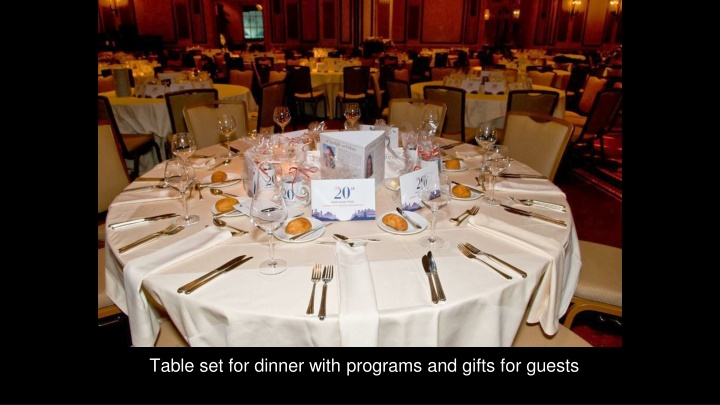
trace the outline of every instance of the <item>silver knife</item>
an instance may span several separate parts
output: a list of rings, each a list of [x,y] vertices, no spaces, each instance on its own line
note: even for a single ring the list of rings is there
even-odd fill
[[[164,184],[162,185],[157,184],[159,185],[146,186],[134,188],[126,189],[120,192],[122,193],[143,190],[156,189],[154,188],[161,189],[165,189],[170,187]]]
[[[432,254],[432,251],[429,251],[427,255],[430,261],[430,265],[437,290],[439,301],[446,301],[446,297],[441,283],[437,272],[437,268],[436,263]]]
[[[537,205],[544,206],[547,208],[555,208],[559,210],[562,210],[562,212],[566,212],[566,208],[564,205],[545,201],[540,200],[528,199],[527,201],[531,202],[533,204]]]
[[[231,151],[240,154],[242,154],[242,152],[238,149],[231,146],[226,142],[223,142],[223,145],[228,146]]]
[[[430,287],[431,295],[432,302],[436,304],[438,303],[438,297],[435,288],[433,284],[433,280],[431,276],[432,273],[430,261],[427,255],[423,255],[422,260],[422,264],[424,269],[427,276]]]
[[[567,227],[566,222],[558,219],[539,214],[512,207],[503,204],[499,204],[506,209],[506,211],[517,214],[527,216],[546,221],[547,222],[555,224],[560,226]]]
[[[222,271],[236,263],[244,259],[247,255],[241,255],[234,258],[213,270],[193,280],[178,288],[177,292],[181,294],[198,283],[213,275],[214,273]]]
[[[108,225],[109,229],[115,229],[124,226],[139,223],[146,222],[155,221],[163,219],[172,218],[179,216],[179,214],[175,213],[169,213],[153,216],[119,222]]]
[[[191,287],[185,291],[185,294],[190,294],[198,288],[220,275],[230,271],[235,268],[244,263],[252,259],[254,257],[250,256],[243,259],[224,269],[215,273],[207,278]]]
[[[135,181],[163,181],[164,183],[165,179],[164,178],[154,177],[139,177],[134,180]]]
[[[242,181],[242,179],[235,179],[233,180],[228,180],[220,182],[202,183],[198,183],[198,186],[203,188],[208,187],[213,187],[228,186],[236,184]]]
[[[323,226],[313,228],[309,230],[294,236],[289,239],[291,240],[296,240],[311,233],[315,232],[323,228]],[[332,221],[324,226],[326,228],[332,225],[333,223]]]
[[[397,207],[396,210],[412,225],[417,229],[419,229],[422,227],[415,222],[415,221],[408,217],[400,207]]]
[[[452,181],[452,183],[460,185],[462,185],[468,188],[469,190],[474,191],[481,194],[482,194],[486,193],[480,190],[469,186],[465,184],[459,183],[455,181]]]
[[[526,174],[501,173],[498,177],[511,178],[524,178],[543,179],[547,179],[547,177],[542,175]]]

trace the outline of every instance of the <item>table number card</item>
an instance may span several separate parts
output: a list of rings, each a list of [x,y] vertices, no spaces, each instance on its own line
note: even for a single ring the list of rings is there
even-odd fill
[[[189,82],[185,82],[181,83],[172,83],[169,87],[168,91],[170,92],[174,92],[176,91],[192,89],[192,84]]]
[[[161,84],[160,85],[154,84],[146,84],[144,88],[143,94],[142,96],[146,98],[163,98],[166,91],[166,86]]]
[[[506,82],[504,81],[500,81],[498,82],[488,82],[484,83],[483,88],[484,93],[487,94],[491,94],[495,95],[499,94],[503,94],[505,90]]]
[[[347,179],[313,180],[311,184],[312,196],[312,216],[317,219],[323,221],[375,220],[376,216],[375,203],[375,181],[372,177],[367,179]]]
[[[423,207],[420,197],[420,192],[423,186],[427,181],[430,176],[438,176],[438,167],[435,165],[430,165],[423,168],[406,174],[399,177],[400,183],[401,201],[402,209],[405,210],[414,211]]]
[[[191,82],[194,89],[203,89],[207,88],[208,89],[213,87],[212,85],[212,81],[210,80],[205,80],[201,81],[197,81]]]

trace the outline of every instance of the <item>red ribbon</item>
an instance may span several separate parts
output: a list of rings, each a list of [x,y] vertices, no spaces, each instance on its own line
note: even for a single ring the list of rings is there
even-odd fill
[[[310,167],[306,169],[302,169],[297,167],[291,167],[288,172],[292,174],[293,174],[293,179],[292,184],[293,188],[299,172],[306,176],[309,181],[310,178],[308,172],[312,173],[316,173],[319,169],[316,167]]]

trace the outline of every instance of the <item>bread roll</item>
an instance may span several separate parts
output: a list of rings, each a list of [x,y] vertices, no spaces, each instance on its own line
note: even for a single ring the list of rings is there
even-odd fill
[[[408,228],[408,224],[406,220],[401,216],[393,213],[389,213],[382,218],[382,222],[386,225],[396,230],[401,231],[406,231]]]
[[[461,167],[460,161],[457,159],[452,159],[447,161],[446,161],[445,165],[446,169],[455,170],[459,170]]]
[[[215,207],[217,211],[221,213],[230,211],[234,209],[234,205],[239,204],[239,201],[236,199],[231,197],[227,197],[219,200],[215,203]]]
[[[452,189],[452,194],[457,197],[460,198],[467,198],[471,197],[471,192],[468,187],[465,186],[460,184],[456,184]]]
[[[217,171],[212,174],[211,178],[211,182],[213,183],[220,182],[227,180],[228,176],[226,172],[222,171]]]
[[[290,221],[285,228],[285,233],[292,235],[296,235],[309,230],[312,228],[312,223],[307,219],[303,217],[299,217]]]

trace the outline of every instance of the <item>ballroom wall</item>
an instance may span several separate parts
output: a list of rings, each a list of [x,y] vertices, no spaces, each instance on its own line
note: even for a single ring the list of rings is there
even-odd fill
[[[447,47],[462,47],[477,48],[484,45],[509,45],[519,47],[540,47],[584,50],[613,48],[622,44],[622,0],[614,11],[610,9],[610,0],[581,0],[581,4],[572,9],[571,0],[392,0],[388,5],[378,0],[120,0],[117,16],[109,5],[113,0],[98,0],[98,35],[119,33],[160,36],[165,47],[182,47],[195,45],[219,47],[219,31],[224,33],[230,43],[243,43],[242,6],[262,5],[266,46],[285,48],[337,47],[350,48],[368,37],[391,38],[399,48]],[[519,10],[519,17],[512,14],[515,9]]]

